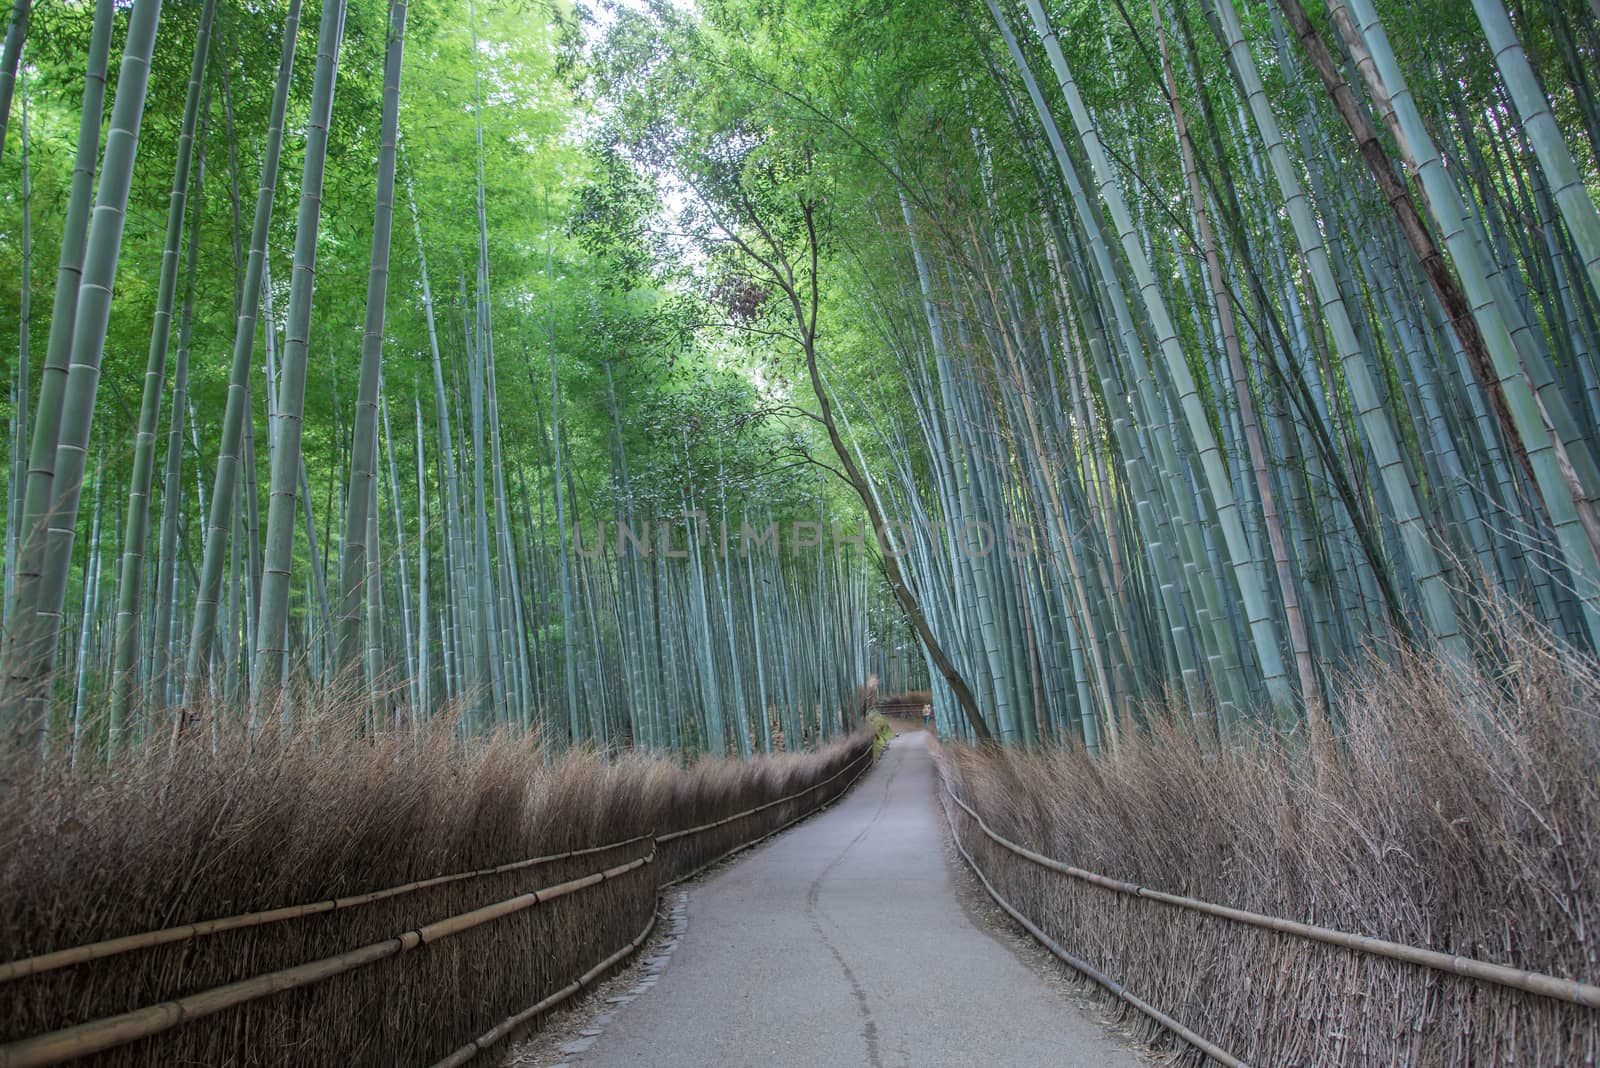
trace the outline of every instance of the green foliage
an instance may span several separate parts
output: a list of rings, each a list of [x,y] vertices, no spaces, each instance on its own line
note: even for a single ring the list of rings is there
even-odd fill
[[[1222,706],[1222,724],[1285,686],[1276,664],[1289,594],[1275,586],[1262,484],[1279,500],[1286,569],[1304,590],[1315,655],[1338,664],[1364,640],[1422,639],[1473,574],[1533,599],[1537,616],[1585,646],[1578,507],[1594,512],[1600,296],[1586,286],[1587,255],[1518,124],[1476,15],[1463,3],[1377,4],[1398,64],[1463,196],[1498,287],[1476,314],[1504,314],[1573,468],[1572,514],[1549,510],[1553,447],[1534,441],[1535,486],[1496,419],[1491,386],[1457,352],[1458,339],[1273,0],[942,4],[861,0],[711,0],[699,6],[414,0],[401,85],[400,232],[388,264],[382,391],[399,431],[381,439],[378,568],[367,595],[391,665],[427,652],[435,692],[459,695],[480,676],[550,713],[552,693],[592,692],[596,733],[627,737],[652,687],[695,696],[693,714],[653,723],[686,746],[751,745],[777,682],[721,686],[772,626],[820,657],[843,631],[888,643],[900,620],[876,583],[879,560],[623,561],[570,562],[571,521],[670,521],[700,510],[714,523],[861,522],[865,509],[838,474],[802,350],[812,340],[826,392],[883,512],[908,526],[905,569],[992,715],[1023,740],[1112,729],[1137,701],[1167,687]],[[190,422],[180,498],[156,503],[178,519],[180,560],[199,559],[202,501],[216,465],[242,262],[287,0],[221,7],[201,123]],[[346,20],[319,234],[303,437],[308,503],[323,557],[342,528],[367,277],[387,3],[353,0]],[[168,0],[160,27],[95,416],[109,530],[120,529],[188,60],[201,0]],[[31,411],[53,290],[91,7],[81,0],[35,11],[17,98],[28,103],[32,231],[30,395],[4,401],[12,421]],[[1569,149],[1580,185],[1600,190],[1600,112],[1586,67],[1600,39],[1581,0],[1519,5],[1513,27],[1556,120],[1535,146],[1549,159]],[[268,257],[272,281],[251,389],[254,458],[244,522],[267,510],[266,349],[281,364],[318,6],[304,11]],[[296,526],[289,640],[314,674],[326,674],[315,585],[328,568]],[[20,129],[13,121],[0,170],[0,277],[21,278]],[[247,530],[227,643],[247,642],[260,555]],[[1022,528],[1035,553],[966,557],[966,524]],[[1196,222],[1197,205],[1211,217],[1227,293],[1214,292]],[[68,615],[89,604],[88,537],[78,537]],[[1241,383],[1224,357],[1219,298],[1240,321]],[[1192,132],[1198,199],[1172,131],[1177,104]],[[1269,463],[1246,449],[1243,409],[1257,408]],[[20,332],[18,290],[0,291],[0,335]],[[792,691],[812,668],[788,649],[777,672]],[[87,682],[104,669],[98,625],[89,626]],[[781,729],[822,730],[814,708]],[[1311,11],[1315,28],[1343,54],[1323,11]],[[1355,70],[1344,71],[1361,107],[1374,110]],[[112,56],[121,49],[129,13],[117,11]],[[180,565],[175,610],[193,592]],[[414,198],[422,247],[404,223]]]
[[[887,717],[877,712],[870,712],[867,718],[868,726],[872,733],[874,759],[878,758],[891,742],[894,736],[894,731]]]

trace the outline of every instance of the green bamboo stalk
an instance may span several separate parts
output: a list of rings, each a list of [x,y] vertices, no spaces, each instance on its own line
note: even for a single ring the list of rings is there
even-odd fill
[[[85,716],[88,670],[91,658],[91,639],[98,608],[101,585],[101,535],[104,498],[103,489],[104,453],[103,446],[97,459],[94,493],[95,501],[90,538],[90,555],[84,575],[83,613],[80,627],[70,742],[69,764],[75,770],[82,744]]]
[[[446,595],[443,617],[449,620],[449,626],[442,630],[444,659],[447,682],[445,695],[455,699],[464,692],[466,645],[461,639],[464,587],[462,568],[465,553],[464,516],[457,474],[456,453],[450,419],[450,407],[446,393],[426,253],[412,183],[408,176],[407,189],[417,250],[425,320],[428,332],[441,472],[441,541],[446,566],[444,574]]]
[[[390,726],[388,711],[390,704],[382,691],[385,682],[384,621],[384,594],[381,570],[376,565],[382,559],[380,546],[379,521],[378,478],[369,480],[365,556],[375,564],[374,571],[367,584],[366,611],[366,637],[363,668],[366,677],[371,731],[386,731]]]
[[[430,530],[425,459],[425,448],[420,396],[415,396],[414,405],[416,440],[416,492],[418,517],[417,644],[416,653],[414,723],[431,716],[433,692],[430,659],[430,600],[428,539]]]
[[[358,663],[363,592],[369,588],[377,562],[366,559],[368,507],[376,477],[379,388],[393,215],[400,87],[407,5],[406,0],[390,0],[384,73],[376,196],[361,352],[361,360],[351,450],[349,497],[341,549],[340,592],[336,662],[340,670]]]
[[[227,395],[208,519],[209,530],[197,588],[187,653],[185,693],[200,695],[212,657],[226,546],[239,485],[242,443],[244,447],[245,478],[243,495],[255,508],[254,457],[247,435],[253,437],[249,382],[259,310],[267,290],[265,283],[267,246],[281,154],[286,109],[302,0],[290,0],[283,27],[284,38],[271,106],[245,272],[238,304]],[[249,571],[253,590],[259,590],[259,553],[252,542]],[[272,328],[269,321],[266,330],[270,347]],[[257,525],[252,514],[250,528],[253,534]]]
[[[1,665],[7,685],[0,688],[0,726],[12,721],[21,711],[22,691],[9,685],[16,672],[31,671],[36,607],[44,564],[45,524],[52,502],[56,457],[84,260],[84,246],[89,227],[105,93],[115,0],[97,0],[86,62],[78,138],[65,217],[45,360],[41,372],[37,405],[31,428],[22,511],[18,525],[17,565],[13,577],[12,608]]]
[[[185,292],[180,320],[178,353],[176,361],[167,452],[156,594],[153,669],[147,677],[147,706],[150,720],[172,704],[175,688],[183,679],[174,680],[171,664],[180,662],[172,645],[179,549],[178,528],[182,496],[181,478],[183,449],[184,419],[189,402],[188,378],[195,305],[195,276],[202,208],[205,167],[205,124],[201,127],[202,145],[196,171],[194,204],[184,268]]]
[[[21,103],[21,173],[20,268],[18,359],[13,387],[13,419],[7,500],[7,518],[4,562],[3,603],[0,607],[0,649],[15,620],[15,584],[20,552],[20,535],[27,477],[26,444],[29,439],[28,415],[32,393],[30,374],[31,359],[32,198],[30,139],[27,86],[24,82]]]
[[[226,622],[220,632],[217,651],[225,663],[221,687],[211,686],[212,692],[234,707],[245,708],[249,706],[246,676],[242,666],[241,650],[250,646],[243,637],[247,629],[245,621],[249,614],[249,585],[242,579],[244,538],[242,509],[236,504],[233,513],[234,522],[229,541],[229,555],[227,583],[228,598]],[[193,699],[191,691],[186,691],[186,702]]]
[[[413,627],[413,596],[405,544],[406,535],[401,503],[402,485],[398,478],[387,393],[380,387],[380,411],[387,468],[391,521],[393,532],[394,556],[398,566],[397,591],[401,612],[400,628],[404,657],[409,717],[414,729],[418,718],[422,715],[421,672],[417,656],[415,633]],[[425,491],[420,479],[416,491],[420,498]],[[419,537],[425,536],[425,528],[419,528]]]
[[[18,76],[18,71],[28,26],[32,0],[15,0],[3,44],[0,48],[0,158],[3,153],[10,112]]]
[[[133,170],[161,4],[160,0],[136,0],[130,16],[92,224],[89,229],[60,412],[59,433],[44,451],[54,459],[49,463],[51,499],[46,513],[42,565],[35,576],[25,567],[20,579],[19,600],[24,614],[4,685],[8,706],[26,709],[18,725],[22,731],[46,729],[54,665],[76,531],[77,512]],[[34,436],[57,429],[45,415],[46,401],[42,398]],[[44,471],[30,462],[30,486]]]
[[[288,600],[291,587],[297,488],[303,477],[301,440],[317,237],[339,51],[344,28],[345,0],[325,0],[319,31],[298,216],[282,375],[275,412],[268,513],[257,646],[252,674],[255,705],[260,708],[281,684],[287,665]]]
[[[172,185],[141,405],[135,437],[135,449],[125,524],[115,632],[115,658],[109,716],[108,751],[115,754],[121,746],[137,680],[145,555],[150,521],[150,503],[162,393],[166,387],[167,360],[182,251],[192,166],[216,0],[207,0],[202,7],[187,88]],[[167,497],[164,510],[175,515],[179,500]],[[182,411],[173,411],[173,426],[181,428]],[[166,649],[154,649],[158,663],[165,657]],[[181,447],[181,432],[178,428],[171,439]],[[167,609],[158,604],[155,609],[158,619]],[[192,234],[191,257],[198,236]],[[163,521],[163,550],[167,530]]]
[[[562,632],[562,651],[565,688],[564,697],[569,742],[576,745],[583,735],[578,711],[576,649],[572,639],[574,616],[570,558],[567,534],[567,504],[564,492],[563,450],[561,432],[561,394],[554,337],[554,308],[552,302],[548,316],[547,342],[550,386],[551,440],[554,491],[558,537]],[[545,274],[553,302],[553,254],[547,242]]]

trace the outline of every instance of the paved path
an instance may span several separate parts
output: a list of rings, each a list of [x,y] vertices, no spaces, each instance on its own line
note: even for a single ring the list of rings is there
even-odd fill
[[[570,1059],[575,1068],[607,1065],[682,1068],[716,1066],[867,1066],[873,1068],[1000,1065],[1135,1068],[1142,1062],[1046,984],[995,937],[972,925],[958,900],[933,801],[933,766],[921,731],[898,736],[882,761],[834,808],[771,841],[690,890],[687,927],[655,986],[619,1009],[592,1046]]]

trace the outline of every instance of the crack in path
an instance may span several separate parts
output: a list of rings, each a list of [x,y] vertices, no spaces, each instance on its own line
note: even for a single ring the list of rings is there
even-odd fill
[[[890,789],[899,767],[897,763],[891,766],[884,782],[884,790],[872,817],[836,857],[826,865],[809,887],[806,896],[806,911],[811,927],[841,970],[853,994],[862,1023],[862,1036],[865,1043],[868,1063],[873,1068],[883,1068],[880,1052],[880,1039],[878,1026],[874,1019],[867,993],[857,976],[823,926],[824,915],[818,903],[822,884],[851,851],[879,822],[889,799]]]

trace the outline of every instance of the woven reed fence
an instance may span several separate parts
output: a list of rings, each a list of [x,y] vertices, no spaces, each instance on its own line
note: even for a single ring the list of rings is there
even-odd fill
[[[594,982],[644,943],[654,927],[659,891],[827,806],[844,794],[871,765],[871,740],[860,737],[815,758],[796,776],[806,784],[728,815],[627,839],[428,878],[329,899],[192,922],[50,950],[0,963],[0,1068],[61,1064],[456,1065],[465,1063]],[[667,786],[662,811],[692,819],[727,808],[727,797],[707,797],[705,781],[686,778]]]
[[[1154,1025],[1149,1035],[1164,1030],[1181,1041],[1191,1058],[1241,1068],[1253,1065],[1338,1065],[1596,1064],[1600,1048],[1600,986],[1203,901],[1119,880],[1048,857],[1001,834],[963,797],[962,770],[940,759],[940,800],[955,846],[995,902],[1053,954]]]

